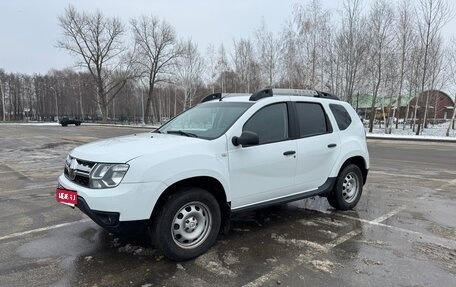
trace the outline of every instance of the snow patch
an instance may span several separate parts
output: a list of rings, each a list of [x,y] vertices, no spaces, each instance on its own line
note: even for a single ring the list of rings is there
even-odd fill
[[[288,245],[293,245],[300,248],[309,248],[322,252],[327,252],[327,248],[324,246],[314,242],[306,240],[300,239],[288,239],[283,236],[272,233],[270,237],[280,243]]]
[[[304,220],[299,220],[300,223],[305,226],[312,226],[316,227],[320,225],[312,221],[303,219]]]
[[[312,260],[311,263],[314,268],[327,273],[332,273],[331,268],[334,267],[334,264],[331,262],[327,260],[322,261],[318,260]]]
[[[224,263],[228,265],[232,265],[240,262],[239,258],[238,257],[234,255],[233,251],[228,251],[224,253],[223,258]]]
[[[347,223],[335,219],[329,218],[317,218],[314,220],[322,224],[332,226],[339,227],[343,227],[347,226]]]
[[[232,271],[228,268],[223,266],[223,264],[220,260],[217,255],[214,251],[203,254],[195,260],[195,263],[199,266],[205,269],[210,272],[220,276],[230,277],[232,278],[237,277],[237,274]]]
[[[318,232],[322,233],[322,234],[331,239],[335,239],[338,235],[337,233],[327,230],[318,230]]]
[[[391,131],[391,134],[385,134],[385,129],[376,127],[374,126],[373,133],[368,133],[368,129],[366,127],[367,138],[384,138],[407,139],[421,139],[444,140],[456,140],[456,130],[450,129],[449,137],[445,136],[448,128],[449,122],[445,123],[435,125],[429,124],[427,128],[422,129],[421,135],[417,136],[415,132],[407,126],[404,130],[401,124],[397,130],[394,125]]]

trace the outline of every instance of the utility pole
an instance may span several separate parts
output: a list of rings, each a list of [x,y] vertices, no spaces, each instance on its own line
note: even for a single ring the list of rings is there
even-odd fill
[[[144,94],[145,90],[141,90],[141,107],[142,115],[141,124],[143,125],[145,124],[145,120],[144,116],[145,118],[144,103]]]
[[[56,110],[57,124],[59,121],[59,117],[58,102],[57,93],[54,87],[51,86],[50,89],[52,89],[54,93],[55,97]]]
[[[6,118],[5,115],[5,102],[4,93],[0,82],[0,92],[2,99],[2,110],[3,120],[4,122]]]

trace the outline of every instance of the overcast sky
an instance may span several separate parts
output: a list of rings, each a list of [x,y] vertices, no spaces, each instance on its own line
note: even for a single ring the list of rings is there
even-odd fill
[[[119,16],[126,25],[129,19],[144,14],[152,14],[166,20],[174,26],[179,36],[183,38],[191,38],[199,45],[201,52],[205,51],[208,44],[219,45],[223,43],[230,49],[233,39],[252,37],[254,31],[264,19],[269,29],[277,33],[281,31],[286,22],[291,18],[293,7],[296,3],[304,3],[308,1],[286,0],[133,0],[81,0],[77,1],[59,0],[0,0],[0,67],[9,72],[32,73],[45,73],[51,69],[60,69],[73,66],[74,60],[67,52],[55,47],[56,42],[61,36],[61,30],[59,26],[57,17],[63,13],[69,2],[79,10],[94,11],[99,8],[106,16]],[[321,1],[327,9],[331,10],[334,18],[339,19],[339,12],[342,7],[342,0],[327,0]],[[446,39],[452,37],[456,28],[456,22],[454,18],[444,29],[444,35]],[[450,0],[453,6],[454,1]]]

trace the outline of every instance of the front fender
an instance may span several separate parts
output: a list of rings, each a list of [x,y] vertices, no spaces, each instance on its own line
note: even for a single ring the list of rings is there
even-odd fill
[[[231,199],[228,176],[228,166],[227,157],[222,155],[195,154],[170,157],[168,156],[160,159],[160,157],[144,156],[132,160],[130,164],[131,168],[128,172],[134,173],[136,180],[143,182],[151,182],[158,181],[163,182],[165,186],[170,186],[179,181],[190,178],[204,176],[213,178],[219,181],[223,187],[228,201],[232,200]],[[165,190],[160,190],[160,194]]]

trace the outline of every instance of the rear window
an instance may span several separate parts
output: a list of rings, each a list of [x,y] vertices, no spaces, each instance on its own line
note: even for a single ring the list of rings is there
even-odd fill
[[[352,120],[349,114],[346,109],[342,105],[334,104],[329,104],[330,108],[336,120],[339,130],[343,130],[347,129],[350,125],[352,121]]]

